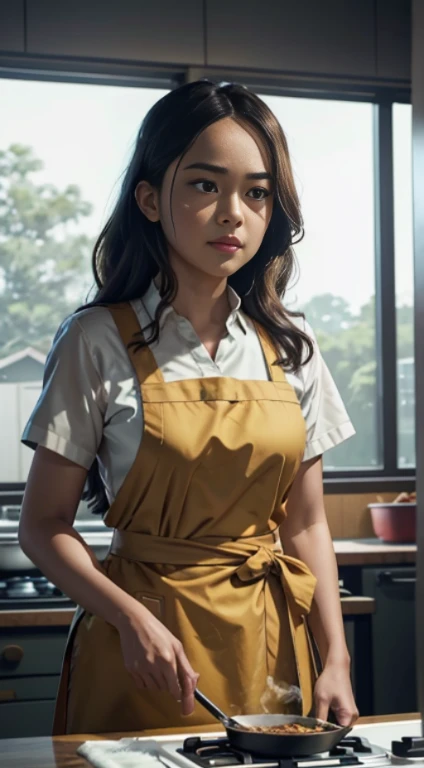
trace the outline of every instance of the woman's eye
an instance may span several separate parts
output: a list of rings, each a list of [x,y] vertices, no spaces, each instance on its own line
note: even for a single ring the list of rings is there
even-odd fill
[[[270,191],[268,189],[260,187],[255,187],[249,191],[248,196],[249,196],[256,200],[262,200],[269,196],[270,195]]]
[[[197,189],[199,189],[199,191],[207,193],[216,192],[217,188],[215,183],[207,180],[199,180],[191,183]]]

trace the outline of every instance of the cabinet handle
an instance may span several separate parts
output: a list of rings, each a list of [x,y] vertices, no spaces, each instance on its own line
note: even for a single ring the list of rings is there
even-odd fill
[[[377,580],[379,585],[384,584],[416,584],[416,577],[399,577],[395,576],[390,572],[385,572],[378,574]]]
[[[22,659],[24,655],[24,651],[22,647],[18,645],[7,645],[3,650],[1,654],[3,660],[9,663],[19,663]]]

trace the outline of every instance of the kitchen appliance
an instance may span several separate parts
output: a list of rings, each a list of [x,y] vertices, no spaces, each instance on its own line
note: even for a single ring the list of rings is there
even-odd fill
[[[24,610],[70,608],[76,606],[64,593],[47,579],[24,553],[19,545],[18,532],[20,509],[20,505],[2,505],[0,509],[0,610]],[[93,551],[99,562],[103,561],[108,553],[112,536],[112,530],[107,528],[102,520],[92,519],[76,519],[74,526],[84,540]]]
[[[227,716],[209,699],[196,687],[194,693],[195,699],[223,724],[226,730],[228,744],[233,750],[273,757],[285,755],[296,756],[309,756],[332,749],[351,731],[350,727],[342,727],[307,717],[292,715],[270,714],[244,715],[233,718]],[[296,723],[311,728],[321,725],[325,729],[317,733],[292,734],[261,732],[248,729],[255,727],[275,728],[277,726]]]
[[[71,608],[76,605],[58,588],[39,572],[35,574],[11,576],[7,574],[0,575],[0,610],[24,610],[64,608]]]
[[[254,765],[281,768],[299,768],[306,764],[311,767],[322,768],[326,766],[363,765],[375,766],[389,764],[386,752],[383,748],[372,745],[365,739],[348,737],[327,753],[314,755],[306,760],[293,756],[285,756],[283,752],[274,762],[268,755],[253,753],[238,749],[225,738],[190,737],[185,739],[182,746],[176,751],[194,766],[200,766],[200,768],[225,768],[225,766],[242,765]]]
[[[224,768],[228,766],[247,765],[263,768],[329,768],[348,765],[376,768],[380,766],[415,766],[415,768],[424,768],[424,748],[423,739],[418,738],[420,727],[419,719],[400,722],[354,726],[350,734],[330,752],[305,758],[282,757],[276,758],[253,754],[243,750],[235,749],[223,732],[213,732],[198,734],[189,734],[185,738],[172,735],[160,737],[155,741],[148,737],[125,738],[118,742],[105,742],[104,756],[106,756],[109,744],[111,751],[110,758],[116,757],[119,765],[117,746],[120,742],[127,758],[129,750],[135,757],[139,753],[139,765],[143,764],[142,754],[157,755],[159,762],[168,768]],[[97,740],[83,745],[77,751],[87,757],[90,757],[90,747],[97,751],[99,759],[102,742]],[[410,747],[419,747],[414,758],[407,754],[399,755],[394,754],[392,749],[401,751]],[[116,765],[111,760],[110,765]]]

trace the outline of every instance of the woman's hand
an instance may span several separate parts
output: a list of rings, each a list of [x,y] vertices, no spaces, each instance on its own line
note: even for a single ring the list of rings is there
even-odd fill
[[[349,670],[348,664],[332,663],[327,663],[324,668],[315,685],[314,694],[314,698],[316,715],[319,719],[327,720],[330,708],[335,713],[338,723],[343,726],[352,725],[357,719],[359,715],[355,702],[351,685]]]
[[[139,688],[167,691],[173,695],[181,704],[182,715],[188,715],[192,713],[194,708],[194,692],[199,675],[194,672],[187,658],[181,643],[146,607],[140,605],[140,610],[122,619],[118,627],[125,666],[134,679]]]

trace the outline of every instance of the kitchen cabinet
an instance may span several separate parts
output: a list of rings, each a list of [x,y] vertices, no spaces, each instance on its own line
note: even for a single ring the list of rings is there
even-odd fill
[[[0,52],[11,52],[20,53],[24,52],[25,37],[24,32],[24,0],[0,0]]]
[[[379,78],[393,78],[410,80],[411,76],[412,26],[411,0],[377,0],[376,6],[377,20],[377,74]]]
[[[415,614],[415,589],[416,571],[415,567],[385,567],[383,568],[364,568],[362,574],[363,593],[374,597],[376,601],[376,612],[372,620],[373,703],[375,714],[388,714],[400,712],[412,712],[417,710],[416,671]]]
[[[178,4],[170,0],[156,0],[152,3],[147,0],[90,0],[61,0],[32,0],[27,5],[27,53],[121,60],[130,60],[176,64],[204,64],[203,4],[197,0],[179,0]]]
[[[51,735],[55,703],[52,699],[52,701],[22,702],[0,703],[0,739],[45,736]]]
[[[339,566],[339,576],[346,588],[356,595],[365,595],[375,599],[375,611],[371,618],[370,659],[369,654],[355,647],[355,664],[361,665],[360,679],[366,683],[366,666],[370,666],[372,707],[370,714],[377,715],[417,711],[416,679],[415,608],[415,565],[394,565],[389,562],[376,566]]]
[[[27,736],[42,736],[51,734],[56,695],[59,683],[61,666],[68,628],[68,627],[1,629],[0,640],[0,739]]]
[[[306,0],[288,1],[262,0],[261,4],[254,0],[206,0],[207,65],[318,74],[376,77],[375,48],[375,15],[374,4],[368,0],[319,0]]]

